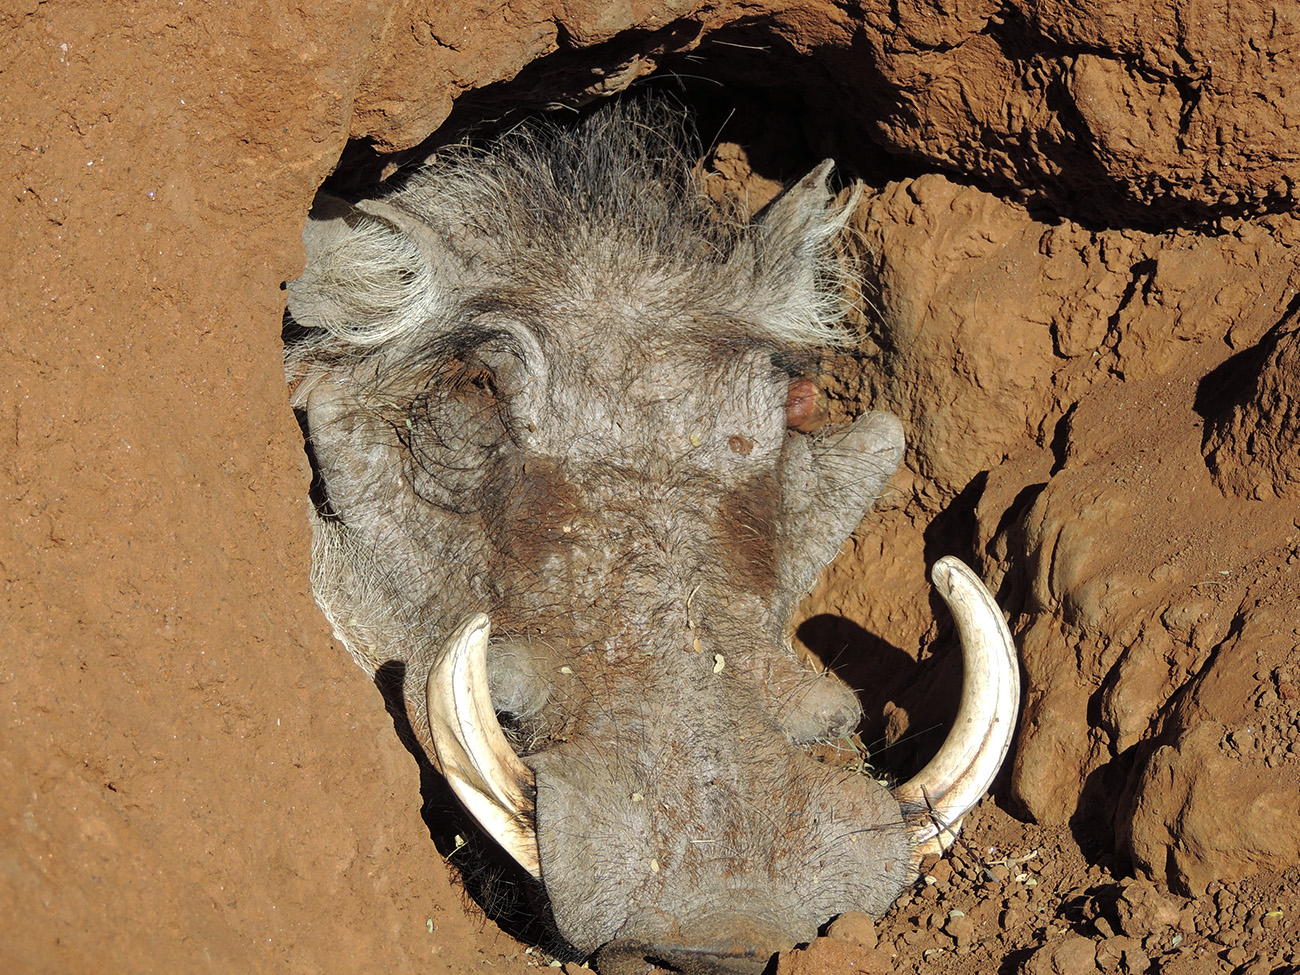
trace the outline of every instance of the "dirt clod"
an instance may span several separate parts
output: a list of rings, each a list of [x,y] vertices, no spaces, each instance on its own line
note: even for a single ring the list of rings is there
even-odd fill
[[[877,943],[875,924],[869,916],[858,912],[849,912],[838,917],[827,929],[827,937],[858,944],[868,948],[875,948]]]
[[[1089,939],[1074,934],[1067,934],[1059,942],[1041,947],[1024,966],[1023,975],[1090,975],[1097,970],[1096,960],[1097,948]]]
[[[1158,892],[1151,884],[1140,881],[1125,884],[1116,905],[1120,928],[1124,934],[1136,938],[1143,938],[1150,934],[1159,934],[1166,928],[1180,925],[1180,903],[1171,898]]]

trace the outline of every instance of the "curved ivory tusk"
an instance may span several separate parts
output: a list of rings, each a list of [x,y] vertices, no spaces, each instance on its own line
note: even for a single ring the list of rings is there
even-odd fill
[[[945,557],[936,562],[930,577],[953,615],[963,652],[964,678],[959,708],[952,729],[940,750],[920,773],[894,790],[895,799],[914,813],[909,816],[917,856],[940,853],[951,845],[961,825],[961,819],[987,791],[1007,754],[1019,707],[1019,667],[1011,637],[1002,613],[985,586],[969,567],[953,557]]]
[[[451,635],[430,672],[426,687],[429,723],[435,752],[442,772],[460,801],[481,826],[531,875],[540,878],[539,854],[535,829],[532,820],[534,775],[512,750],[499,724],[491,700],[487,677],[486,656],[490,626],[489,618],[480,612],[464,620]]]

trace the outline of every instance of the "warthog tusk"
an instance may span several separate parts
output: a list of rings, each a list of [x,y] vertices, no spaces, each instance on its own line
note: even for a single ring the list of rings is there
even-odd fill
[[[485,830],[530,874],[540,879],[539,852],[533,818],[534,773],[517,757],[504,735],[493,708],[487,676],[486,657],[490,627],[489,617],[480,613],[468,617],[452,633],[429,674],[426,689],[429,723],[435,752],[443,774],[461,803]]]
[[[964,816],[987,791],[1007,754],[1019,706],[1019,666],[1011,637],[1001,611],[984,585],[969,567],[953,557],[938,559],[931,573],[933,583],[953,615],[963,652],[964,677],[959,709],[950,734],[935,757],[914,778],[894,789],[894,795],[907,812],[917,856],[940,853],[952,844]]]

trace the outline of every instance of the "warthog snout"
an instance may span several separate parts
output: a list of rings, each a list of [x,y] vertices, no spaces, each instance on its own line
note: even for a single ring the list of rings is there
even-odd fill
[[[807,928],[796,936],[782,927],[761,921],[737,912],[728,912],[693,920],[681,925],[663,924],[661,940],[656,942],[643,941],[633,937],[620,938],[604,945],[595,956],[601,975],[644,975],[648,964],[682,973],[754,975],[766,967],[772,954],[808,940],[816,935],[816,927]]]

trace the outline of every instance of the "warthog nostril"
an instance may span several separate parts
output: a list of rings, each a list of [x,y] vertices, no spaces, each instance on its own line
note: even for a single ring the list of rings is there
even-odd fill
[[[596,964],[600,975],[645,975],[651,965],[685,975],[760,975],[767,967],[773,955],[795,945],[790,933],[741,915],[726,915],[675,928],[672,932],[644,937],[625,937],[607,943],[596,954]]]
[[[596,965],[599,975],[645,975],[653,967],[688,975],[761,975],[775,952],[763,949],[763,953],[751,953],[746,951],[726,952],[675,945],[650,944],[636,939],[620,939],[608,943],[599,950],[596,956]]]

